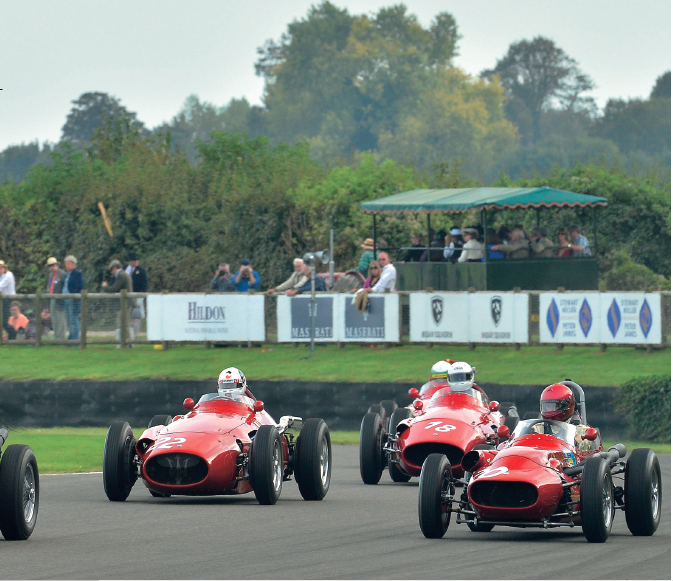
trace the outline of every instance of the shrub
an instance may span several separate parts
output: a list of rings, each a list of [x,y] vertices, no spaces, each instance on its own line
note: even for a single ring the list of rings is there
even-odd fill
[[[616,397],[616,408],[626,414],[630,422],[630,437],[636,440],[658,442],[670,442],[671,422],[671,377],[653,375],[633,379],[621,386]]]

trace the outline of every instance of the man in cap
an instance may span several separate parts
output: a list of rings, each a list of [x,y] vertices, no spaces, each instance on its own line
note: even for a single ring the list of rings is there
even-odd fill
[[[67,325],[65,311],[65,305],[63,300],[52,298],[50,302],[49,312],[51,317],[51,322],[54,333],[54,340],[65,340],[65,336]],[[47,293],[53,296],[62,293],[64,278],[65,280],[65,272],[59,268],[59,261],[54,257],[49,257],[46,264],[50,272],[47,282]]]
[[[445,245],[443,253],[444,259],[453,263],[457,262],[460,256],[464,242],[460,228],[456,227],[452,227],[445,238]]]
[[[5,298],[16,294],[15,287],[15,279],[13,273],[8,268],[7,264],[2,260],[0,260],[0,294]],[[8,321],[10,314],[10,300],[3,300],[2,317],[2,328],[8,331],[9,326]]]
[[[148,278],[145,269],[139,266],[139,256],[134,252],[130,252],[127,257],[128,263],[125,272],[131,277],[133,292],[147,292],[148,288]],[[145,308],[144,299],[135,299],[135,306],[132,310],[131,322],[130,323],[134,331],[134,336],[137,338],[140,332],[141,320],[145,318]]]
[[[368,273],[369,264],[374,260],[373,243],[373,238],[366,238],[361,246],[363,250],[358,266],[354,269],[365,277],[367,277]]]
[[[102,286],[102,291],[108,293],[119,293],[124,289],[128,292],[133,292],[132,282],[130,277],[123,269],[119,260],[114,259],[110,263],[108,268],[111,273],[112,283],[110,286],[107,281],[103,281]],[[135,300],[127,300],[127,311],[126,315],[127,325],[130,323],[132,310],[135,305]],[[116,335],[118,332],[121,337],[122,317],[121,308],[117,318],[117,326]],[[131,336],[127,329],[127,335],[131,340],[135,340],[135,336]]]
[[[80,271],[76,269],[77,263],[77,259],[72,255],[68,255],[64,260],[65,271],[66,273],[63,283],[62,292],[65,294],[74,294],[81,293],[84,287],[83,277]],[[70,340],[79,340],[80,321],[79,320],[81,301],[77,299],[65,299],[65,312],[69,335]]]
[[[484,245],[478,241],[478,231],[474,228],[464,228],[462,232],[463,238],[465,240],[460,257],[458,259],[458,263],[471,262],[480,262],[484,254]]]
[[[235,286],[237,292],[246,292],[251,288],[255,290],[259,287],[260,281],[260,276],[258,272],[254,270],[249,259],[245,258],[240,260],[240,268],[233,281],[233,285]]]

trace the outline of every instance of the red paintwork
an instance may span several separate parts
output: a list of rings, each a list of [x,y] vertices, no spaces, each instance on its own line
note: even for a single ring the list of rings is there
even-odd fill
[[[574,454],[577,463],[602,450],[602,443],[593,451],[581,451],[563,440],[550,435],[540,434],[527,434],[514,439],[500,446],[496,456],[488,452],[478,452],[482,457],[473,471],[473,476],[468,487],[468,497],[475,511],[480,518],[487,520],[520,521],[538,521],[553,516],[563,496],[563,482],[579,481],[582,476],[570,477],[563,474],[562,469],[574,465],[565,454],[569,453]],[[471,494],[475,483],[487,481],[492,482],[519,482],[532,484],[537,490],[538,497],[536,503],[526,507],[498,507],[478,505]],[[579,510],[579,486],[569,488],[575,511]],[[504,469],[500,474],[498,468]]]
[[[252,405],[236,401],[220,399],[201,402],[183,416],[177,416],[170,425],[146,429],[137,441],[136,450],[141,462],[141,477],[148,489],[165,494],[181,495],[243,494],[252,490],[247,480],[237,481],[237,456],[242,452],[248,452],[251,441],[250,434],[265,424],[277,425],[266,411],[255,413]],[[146,464],[150,459],[163,454],[179,452],[199,456],[208,464],[208,473],[205,479],[195,484],[183,485],[167,485],[152,481],[147,475]],[[288,461],[288,450],[286,438],[282,436],[284,463]]]

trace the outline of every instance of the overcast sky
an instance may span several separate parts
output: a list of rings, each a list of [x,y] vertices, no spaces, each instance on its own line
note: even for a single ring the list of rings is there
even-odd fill
[[[244,96],[252,103],[261,103],[264,82],[253,73],[257,49],[268,38],[278,39],[292,20],[303,18],[314,0],[180,0],[104,1],[4,0],[0,12],[0,151],[8,145],[37,140],[57,142],[72,100],[89,91],[102,91],[117,97],[150,128],[175,116],[190,93],[219,105]],[[437,13],[447,11],[455,16],[461,36],[456,64],[472,75],[493,66],[513,42],[541,35],[554,40],[598,85],[593,94],[600,107],[610,98],[646,98],[658,76],[671,68],[671,0],[554,0],[409,0],[405,3],[426,27]],[[333,1],[336,6],[347,7],[352,14],[370,13],[396,2],[379,0]]]

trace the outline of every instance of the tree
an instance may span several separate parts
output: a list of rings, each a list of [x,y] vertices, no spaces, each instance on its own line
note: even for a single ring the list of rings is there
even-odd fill
[[[671,71],[668,71],[657,78],[657,79],[650,95],[650,99],[660,98],[667,99],[671,99]]]
[[[53,148],[46,142],[41,150],[38,141],[27,144],[15,145],[8,147],[0,153],[0,183],[11,178],[16,181],[21,181],[29,168],[38,163],[43,163],[47,161]]]
[[[484,78],[498,77],[513,105],[507,110],[511,114],[517,112],[517,108],[522,109],[530,116],[531,133],[529,141],[535,142],[541,138],[540,119],[544,109],[558,103],[562,108],[575,110],[592,106],[593,101],[582,94],[594,88],[593,81],[577,67],[577,62],[571,58],[551,40],[541,37],[537,37],[530,41],[524,40],[510,45],[508,52],[496,65],[493,69],[483,71],[480,75]],[[511,121],[517,122],[517,118],[510,116]]]

